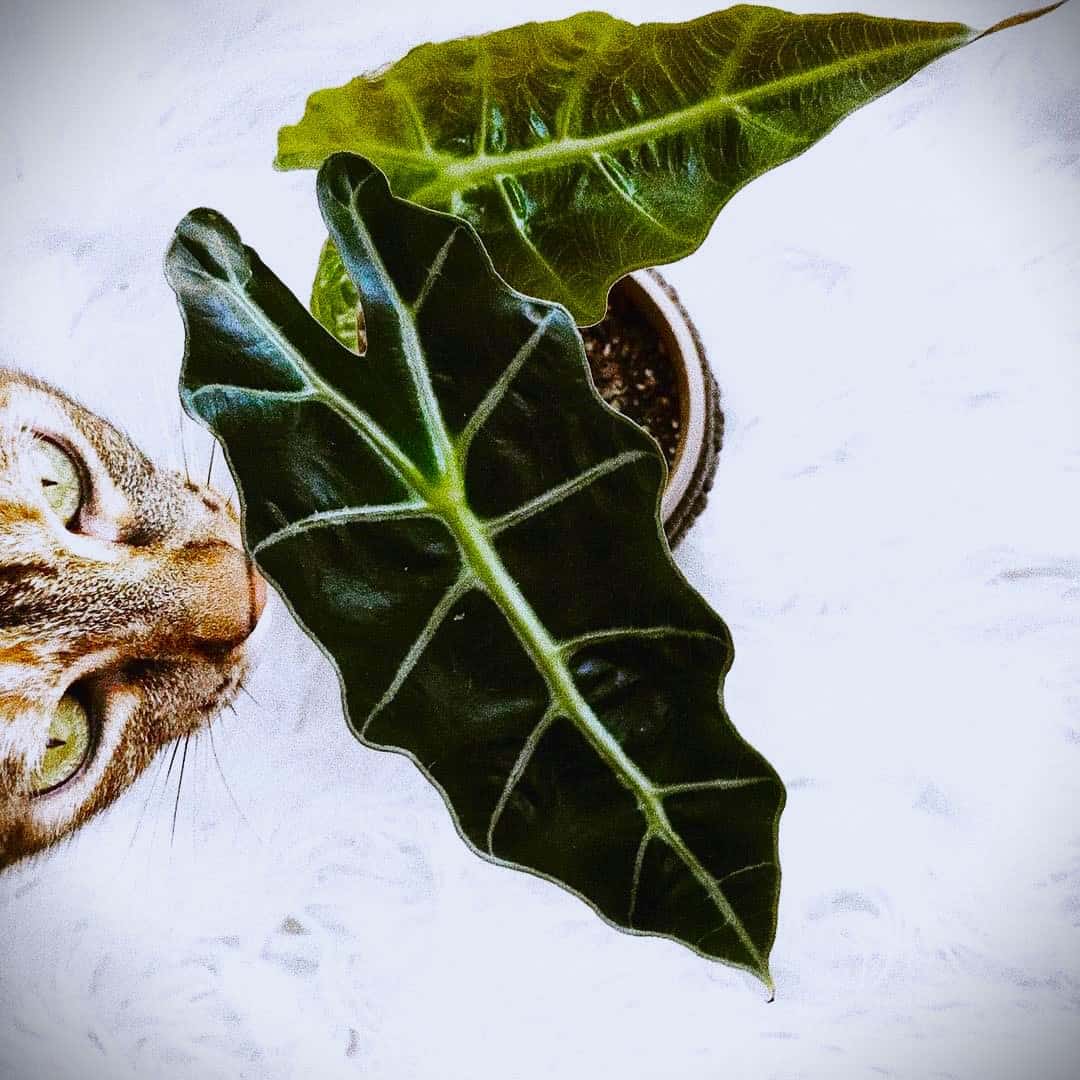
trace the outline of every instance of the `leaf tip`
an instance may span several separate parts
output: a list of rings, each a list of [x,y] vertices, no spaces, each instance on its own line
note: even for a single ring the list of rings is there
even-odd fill
[[[320,205],[325,206],[328,199],[347,207],[352,207],[357,193],[374,177],[379,177],[388,195],[389,186],[384,174],[370,161],[362,156],[346,152],[335,152],[325,159],[318,171],[316,185]]]
[[[1065,4],[1068,0],[1057,0],[1057,2],[1041,8],[1021,13],[998,22],[986,30],[976,35],[972,40],[977,41],[996,33],[1040,18],[1056,10]]]
[[[188,212],[176,227],[165,256],[165,276],[174,291],[179,291],[179,278],[193,273],[207,275],[221,279],[231,276],[239,260],[243,260],[243,244],[235,227],[218,211],[203,207]]]

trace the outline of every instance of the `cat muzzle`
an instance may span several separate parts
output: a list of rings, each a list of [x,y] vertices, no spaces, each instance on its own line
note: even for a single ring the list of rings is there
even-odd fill
[[[186,585],[175,618],[162,628],[164,651],[169,652],[178,647],[180,652],[188,652],[192,647],[213,652],[229,650],[243,644],[255,628],[266,604],[266,584],[244,552],[224,541],[212,540],[182,548],[174,557]]]

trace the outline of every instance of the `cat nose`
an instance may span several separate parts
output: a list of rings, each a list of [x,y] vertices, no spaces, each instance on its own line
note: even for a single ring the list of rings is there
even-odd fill
[[[226,649],[242,644],[252,633],[265,607],[267,595],[266,583],[243,551],[224,541],[212,540],[185,547],[179,554],[188,584],[179,619],[172,625],[170,636],[174,643],[185,641],[205,648]]]
[[[265,608],[267,596],[267,588],[266,581],[249,561],[250,588],[251,592],[251,621],[249,633],[253,631]]]

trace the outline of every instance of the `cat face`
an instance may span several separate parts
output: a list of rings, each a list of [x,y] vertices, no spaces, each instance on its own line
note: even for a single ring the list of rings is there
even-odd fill
[[[242,550],[238,517],[230,505],[213,490],[154,466],[121,432],[56,390],[31,377],[0,368],[0,868],[53,843],[114,800],[142,772],[162,746],[203,726],[235,694],[245,667],[245,644],[265,605],[265,586]]]

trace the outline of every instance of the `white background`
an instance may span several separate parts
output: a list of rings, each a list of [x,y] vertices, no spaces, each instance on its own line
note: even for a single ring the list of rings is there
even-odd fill
[[[0,877],[0,1075],[16,1078],[372,1077],[381,1080],[933,1078],[1063,1080],[1080,1072],[1080,558],[1077,535],[1080,488],[1080,103],[1080,8],[1073,4],[1046,19],[966,48],[848,121],[802,158],[755,182],[726,208],[703,249],[668,272],[701,329],[724,393],[729,432],[711,505],[679,552],[680,565],[729,622],[739,651],[726,696],[735,724],[778,768],[791,793],[780,831],[784,877],[771,1006],[754,980],[666,942],[622,936],[554,886],[484,864],[464,850],[438,797],[406,760],[363,750],[344,732],[333,674],[278,607],[272,610],[251,692],[215,733],[220,770],[204,737],[188,762],[174,836],[170,837],[177,775],[151,774],[109,815],[58,852]],[[297,293],[307,296],[321,234],[310,174],[272,171],[276,128],[299,117],[307,92],[393,60],[413,44],[575,11],[571,1],[532,4],[323,1],[319,3],[7,3],[0,33],[0,360],[51,377],[121,423],[162,460],[181,460],[176,384],[183,330],[160,265],[173,226],[194,205],[218,207]],[[1016,11],[1013,0],[873,0],[867,12],[989,24]],[[616,1],[608,10],[634,20],[701,15],[705,3]],[[188,457],[205,469],[209,440],[186,424]]]

